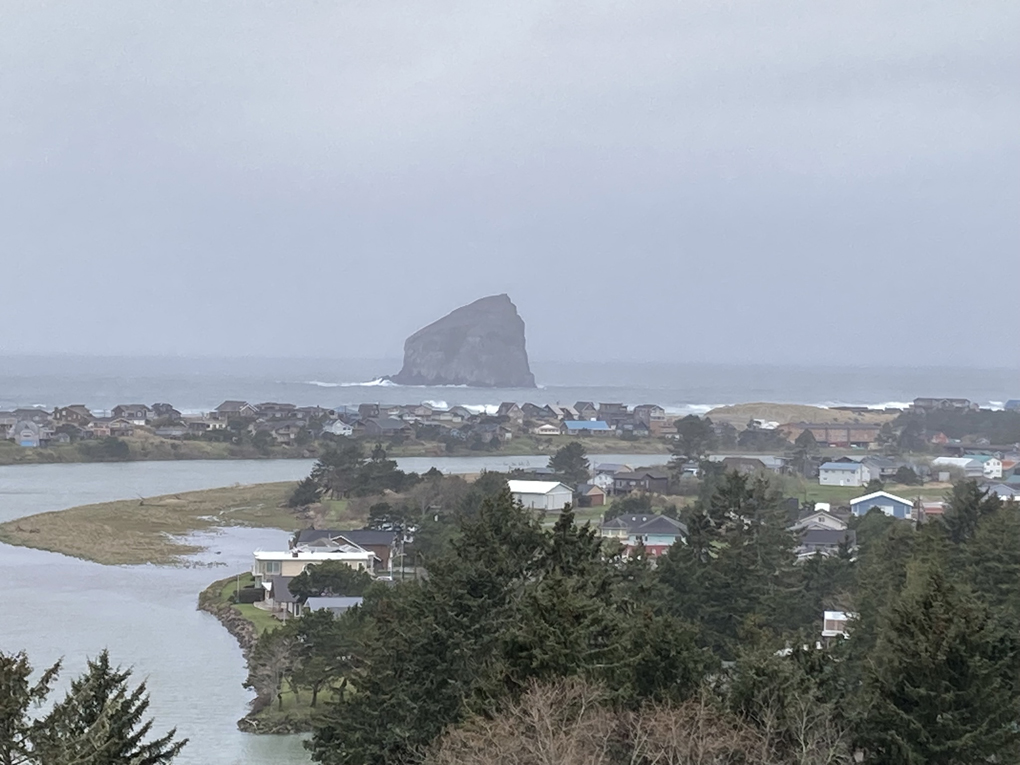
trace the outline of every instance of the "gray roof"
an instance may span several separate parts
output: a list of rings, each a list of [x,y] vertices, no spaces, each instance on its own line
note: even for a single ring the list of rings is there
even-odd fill
[[[397,534],[393,531],[386,531],[371,529],[345,530],[323,529],[314,529],[308,528],[298,532],[297,544],[302,545],[310,544],[320,540],[341,537],[358,546],[387,546],[393,544]]]
[[[270,578],[272,597],[275,603],[286,603],[295,602],[299,599],[290,591],[289,586],[294,577],[282,576],[278,575]]]

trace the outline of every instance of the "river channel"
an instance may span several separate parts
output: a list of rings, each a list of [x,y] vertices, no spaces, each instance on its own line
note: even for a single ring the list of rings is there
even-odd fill
[[[233,638],[209,615],[196,610],[196,596],[209,582],[249,568],[253,549],[286,545],[288,534],[277,530],[233,529],[200,537],[208,549],[194,558],[191,569],[147,566],[105,566],[56,554],[0,544],[0,570],[5,586],[0,589],[0,651],[27,650],[37,669],[63,658],[66,676],[80,672],[87,658],[108,647],[115,661],[134,667],[139,679],[146,678],[152,697],[151,709],[159,730],[174,727],[191,741],[177,761],[182,765],[295,765],[309,762],[298,736],[256,736],[239,733],[234,724],[245,713],[251,694],[241,686],[246,674],[241,652]],[[311,462],[296,460],[249,460],[0,466],[0,521],[90,503],[260,482],[296,480],[308,474]],[[451,474],[543,465],[549,457],[398,458],[402,470],[424,471],[433,466]],[[591,455],[591,461],[647,465],[665,463],[667,455]]]

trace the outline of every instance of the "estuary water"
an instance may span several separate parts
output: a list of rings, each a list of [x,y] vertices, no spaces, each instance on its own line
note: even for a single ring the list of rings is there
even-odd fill
[[[116,661],[134,667],[138,678],[147,680],[152,697],[152,711],[160,731],[174,726],[190,741],[178,761],[181,765],[295,765],[309,761],[299,736],[254,736],[238,732],[234,724],[246,711],[251,694],[241,686],[247,672],[237,643],[212,616],[196,610],[197,594],[212,581],[250,568],[252,549],[286,545],[288,534],[277,530],[231,529],[195,537],[207,550],[194,557],[192,569],[149,566],[105,566],[55,554],[0,544],[0,573],[6,585],[0,589],[0,651],[27,650],[35,667],[42,668],[63,657],[66,677],[83,670],[86,658],[107,647]],[[250,483],[299,479],[308,473],[311,462],[298,460],[254,460],[0,466],[0,521],[90,503]],[[472,473],[545,464],[549,457],[497,457],[398,459],[404,470],[424,471],[433,465],[447,473]],[[590,455],[593,462],[623,462],[634,465],[663,464],[668,455]]]

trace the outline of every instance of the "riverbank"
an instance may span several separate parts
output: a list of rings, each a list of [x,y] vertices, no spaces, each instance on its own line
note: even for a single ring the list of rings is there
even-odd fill
[[[198,595],[198,610],[211,614],[236,639],[247,664],[259,635],[283,625],[274,616],[252,604],[237,604],[234,595],[238,590],[255,585],[250,572],[217,580]],[[286,688],[276,702],[257,710],[251,709],[236,724],[241,732],[271,735],[283,735],[309,732],[313,729],[315,720],[331,697],[328,689],[320,694],[316,708],[310,705],[310,693],[295,693],[293,688]]]
[[[171,494],[149,498],[106,502],[22,517],[0,524],[0,542],[54,552],[107,565],[146,564],[177,566],[189,565],[188,557],[203,550],[188,538],[197,533],[228,527],[272,528],[292,531],[307,524],[307,518],[283,505],[296,483],[287,481]]]

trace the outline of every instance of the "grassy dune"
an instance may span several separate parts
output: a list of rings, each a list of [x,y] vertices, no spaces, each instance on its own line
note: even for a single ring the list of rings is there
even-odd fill
[[[0,542],[56,552],[109,565],[150,563],[164,565],[180,565],[183,556],[198,552],[198,548],[181,542],[180,537],[193,533],[224,527],[239,526],[278,528],[290,531],[305,525],[305,521],[283,505],[295,485],[291,481],[195,491],[140,500],[126,500],[89,505],[24,517],[0,524]]]

